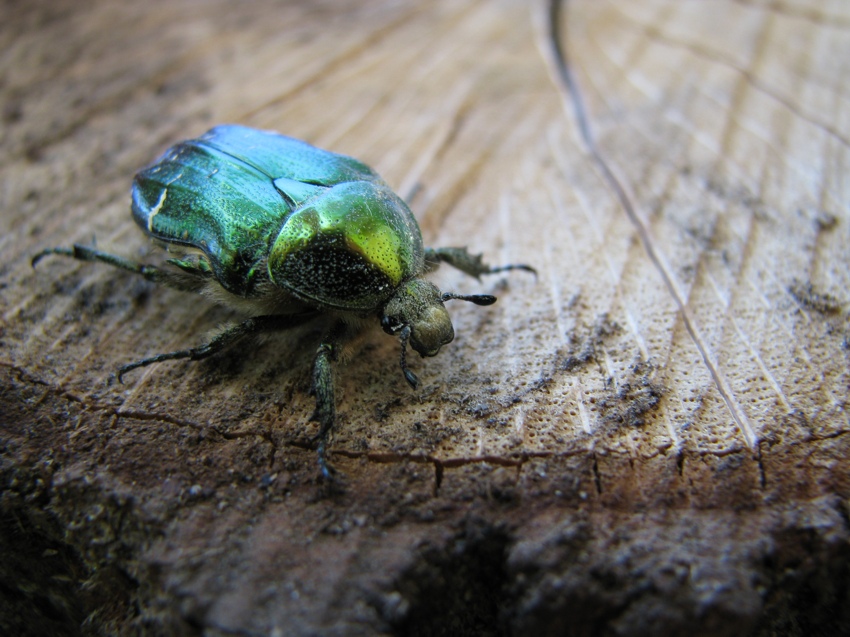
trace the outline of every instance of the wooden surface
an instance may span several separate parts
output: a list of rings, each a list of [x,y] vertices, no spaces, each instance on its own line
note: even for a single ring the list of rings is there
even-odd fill
[[[519,1],[177,2],[68,2],[4,2],[0,33],[0,237],[2,540],[0,627],[10,634],[421,634],[834,634],[850,630],[848,391],[850,280],[850,102],[850,7],[844,2],[669,1],[529,3]],[[199,343],[235,316],[199,298],[155,287],[110,268],[51,257],[32,270],[28,260],[40,249],[82,241],[134,258],[159,259],[127,214],[131,175],[171,144],[225,121],[270,128],[364,160],[410,202],[429,245],[467,245],[494,263],[531,262],[541,276],[514,273],[477,282],[447,268],[432,277],[445,291],[496,293],[496,306],[450,305],[457,338],[435,358],[410,362],[423,385],[412,393],[398,369],[398,343],[374,328],[337,372],[339,422],[332,444],[333,463],[347,476],[345,493],[327,494],[317,482],[308,377],[318,329],[277,336],[202,363],[162,363],[115,381],[116,367],[138,358]]]

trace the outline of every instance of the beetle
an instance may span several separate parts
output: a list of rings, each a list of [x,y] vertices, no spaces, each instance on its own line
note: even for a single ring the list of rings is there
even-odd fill
[[[137,262],[82,245],[46,249],[32,257],[33,266],[46,255],[57,254],[80,260],[105,263],[179,290],[202,293],[243,310],[248,308],[250,317],[226,329],[202,345],[137,360],[118,368],[118,381],[131,370],[166,360],[206,358],[250,335],[299,326],[325,313],[333,319],[316,352],[311,383],[317,405],[311,419],[319,423],[317,438],[318,462],[322,477],[331,479],[333,471],[326,458],[328,438],[336,417],[332,368],[342,347],[370,317],[377,317],[384,331],[399,338],[401,346],[400,366],[405,379],[414,390],[419,381],[406,362],[407,345],[424,357],[433,356],[455,337],[452,323],[443,303],[454,298],[488,306],[497,300],[493,295],[444,293],[422,277],[444,262],[473,277],[511,270],[536,271],[526,264],[491,267],[464,248],[425,248],[419,227],[409,208],[370,167],[353,158],[314,147],[308,143],[272,132],[235,125],[220,125],[197,138],[178,143],[135,176],[132,187],[132,215],[136,223],[156,243],[175,255],[162,267]]]

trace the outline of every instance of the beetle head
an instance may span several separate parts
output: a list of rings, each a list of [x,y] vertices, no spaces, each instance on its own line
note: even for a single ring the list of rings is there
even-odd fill
[[[412,348],[424,357],[436,355],[442,346],[452,341],[454,337],[454,332],[450,317],[444,306],[441,292],[430,282],[417,278],[409,281],[400,287],[384,308],[381,323],[385,332],[408,339]]]
[[[449,293],[442,294],[438,288],[431,283],[422,279],[414,278],[401,285],[392,298],[388,301],[383,310],[381,320],[382,327],[386,333],[399,336],[402,344],[401,365],[405,377],[410,385],[415,388],[418,383],[416,376],[407,368],[405,359],[406,347],[409,341],[412,348],[422,356],[435,356],[442,346],[452,341],[454,337],[453,325],[444,304],[445,300],[456,299],[466,300],[481,305],[489,305],[495,302],[495,297],[487,295],[460,295]]]

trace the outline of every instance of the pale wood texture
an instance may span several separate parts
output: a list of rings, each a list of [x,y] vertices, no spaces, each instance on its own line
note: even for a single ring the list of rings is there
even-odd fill
[[[850,348],[850,161],[850,6],[845,2],[670,1],[527,3],[518,1],[124,2],[5,2],[0,37],[3,128],[0,139],[0,280],[4,539],[2,629],[73,634],[82,625],[90,632],[193,634],[760,634],[850,630],[848,396]],[[347,476],[345,493],[328,494],[317,484],[308,375],[319,328],[280,335],[202,363],[163,363],[114,380],[115,368],[134,359],[199,343],[234,316],[202,299],[154,287],[110,268],[51,257],[31,270],[29,258],[40,249],[82,241],[134,258],[159,259],[129,217],[127,191],[132,174],[172,143],[226,121],[273,129],[366,161],[411,203],[429,245],[467,245],[494,263],[531,263],[540,277],[518,272],[477,282],[445,267],[432,278],[446,291],[496,293],[495,307],[451,304],[457,339],[433,359],[411,361],[423,387],[412,393],[398,369],[398,343],[370,330],[338,370],[339,423],[332,443],[333,463]]]

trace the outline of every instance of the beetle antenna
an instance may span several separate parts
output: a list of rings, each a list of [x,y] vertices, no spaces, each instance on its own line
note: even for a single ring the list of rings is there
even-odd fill
[[[400,365],[406,380],[413,389],[417,389],[419,382],[417,376],[407,367],[406,358],[406,351],[411,331],[409,326],[405,326],[401,331],[400,337],[401,347]]]
[[[452,293],[444,293],[442,296],[442,301],[453,300],[453,299],[469,301],[477,305],[484,306],[491,305],[497,301],[496,297],[489,295],[482,295],[478,294],[474,295],[463,295]]]

